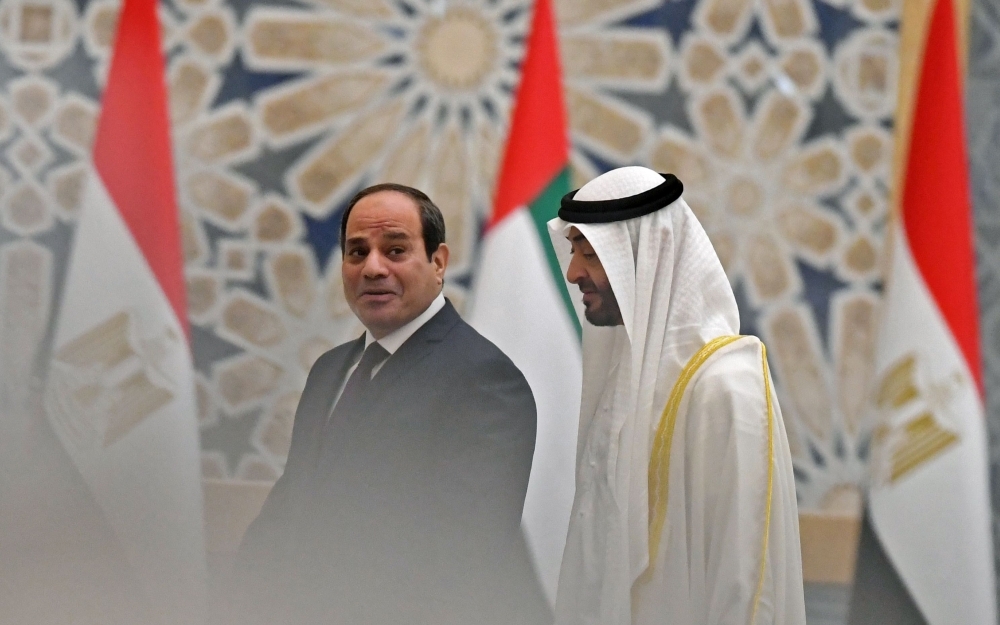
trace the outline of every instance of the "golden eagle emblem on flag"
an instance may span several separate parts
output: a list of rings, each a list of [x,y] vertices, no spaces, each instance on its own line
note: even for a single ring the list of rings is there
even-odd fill
[[[134,313],[122,311],[80,335],[58,350],[52,365],[46,404],[61,434],[80,448],[107,447],[124,437],[147,418],[172,401],[176,393],[175,384],[162,365],[170,352],[181,348],[180,338],[167,327],[151,338],[141,337]]]
[[[896,483],[921,466],[937,457],[960,441],[956,419],[950,418],[951,405],[956,394],[965,383],[965,378],[959,370],[938,380],[925,379],[916,354],[910,353],[901,358],[886,370],[879,381],[875,401],[879,416],[879,424],[873,433],[873,486],[880,486]]]

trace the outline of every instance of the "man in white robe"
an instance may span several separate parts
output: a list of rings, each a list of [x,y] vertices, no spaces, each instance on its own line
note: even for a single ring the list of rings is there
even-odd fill
[[[739,313],[729,282],[708,237],[683,199],[680,180],[639,167],[626,167],[606,173],[564,198],[558,218],[548,224],[568,281],[581,288],[586,319],[583,337],[584,372],[575,496],[559,583],[556,625],[676,624],[681,625],[804,625],[805,619],[795,486],[788,443],[761,342],[756,337],[738,337]]]

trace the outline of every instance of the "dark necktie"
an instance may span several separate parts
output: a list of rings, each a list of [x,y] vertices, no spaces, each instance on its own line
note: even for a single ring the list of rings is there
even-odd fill
[[[373,371],[375,367],[386,360],[390,355],[388,351],[377,342],[373,342],[365,350],[356,368],[349,378],[333,412],[338,413],[351,408],[364,394],[371,384]]]

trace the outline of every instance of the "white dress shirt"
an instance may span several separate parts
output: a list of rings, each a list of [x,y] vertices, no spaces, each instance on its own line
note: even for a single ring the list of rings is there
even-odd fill
[[[369,330],[365,333],[365,348],[367,349],[372,343],[377,342],[389,353],[390,357],[420,328],[440,311],[445,306],[445,299],[442,292],[438,295],[422,313],[412,320],[384,337],[376,341]],[[343,392],[347,382],[356,369],[361,359],[349,368],[340,385],[333,407],[335,407]],[[373,379],[388,360],[387,358],[373,368],[372,373]]]

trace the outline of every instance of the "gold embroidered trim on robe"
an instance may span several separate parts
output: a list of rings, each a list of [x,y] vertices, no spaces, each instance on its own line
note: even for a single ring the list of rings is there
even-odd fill
[[[669,484],[670,453],[676,420],[681,401],[690,381],[705,362],[720,349],[744,337],[741,336],[721,336],[707,343],[687,363],[675,383],[663,412],[654,437],[648,473],[649,487],[649,566],[637,582],[637,586],[650,578],[666,519]],[[766,348],[762,345],[762,362],[768,422],[768,473],[765,517],[758,582],[754,598],[750,623],[754,622],[763,590],[765,576],[773,494],[774,460],[774,413],[769,372],[766,357]]]
[[[772,511],[774,464],[774,412],[771,394],[771,385],[766,355],[766,348],[762,343],[762,365],[767,409],[768,429],[768,471],[765,519],[761,550],[759,577],[757,588],[754,599],[750,622],[751,625],[756,622],[756,617],[764,586],[768,545]]]

